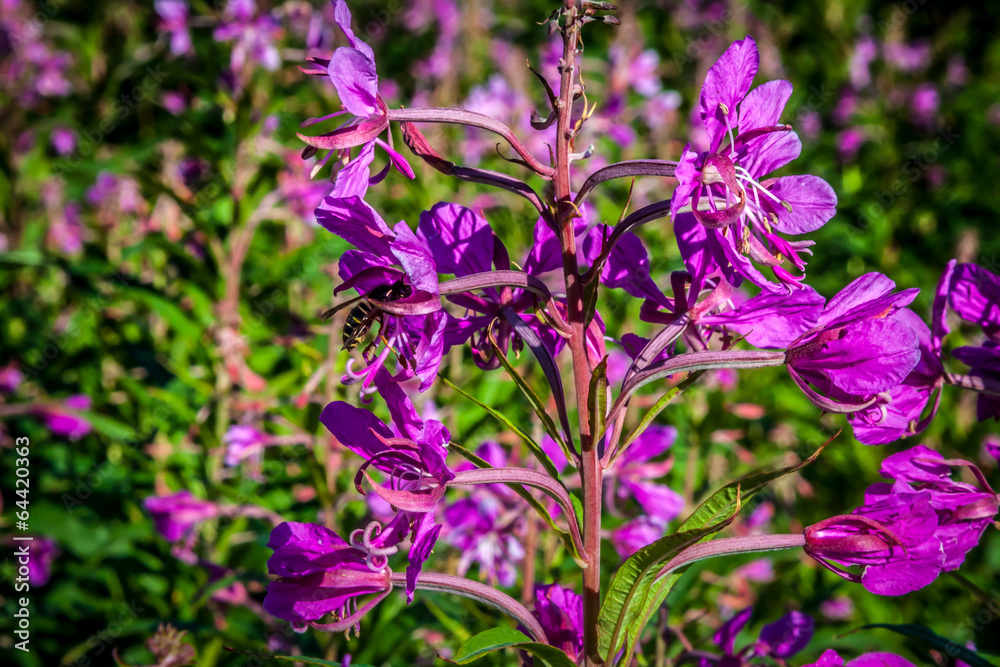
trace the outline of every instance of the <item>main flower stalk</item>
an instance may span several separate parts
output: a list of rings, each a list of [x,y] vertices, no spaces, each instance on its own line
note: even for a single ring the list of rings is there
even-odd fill
[[[570,160],[575,132],[572,115],[576,73],[576,59],[580,28],[578,0],[565,0],[563,8],[563,52],[560,64],[560,91],[557,100],[557,133],[553,184],[558,231],[561,244],[567,300],[567,319],[571,329],[569,340],[573,366],[579,421],[581,486],[583,494],[583,535],[584,545],[592,566],[583,569],[584,647],[584,663],[586,667],[603,664],[598,651],[597,629],[600,607],[600,566],[602,487],[602,471],[597,444],[590,430],[588,403],[592,370],[586,347],[587,326],[582,283],[578,268],[574,220],[579,215],[571,194]]]

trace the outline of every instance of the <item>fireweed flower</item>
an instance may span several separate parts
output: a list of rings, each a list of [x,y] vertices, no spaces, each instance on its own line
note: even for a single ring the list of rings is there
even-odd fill
[[[334,295],[353,287],[362,297],[375,288],[401,283],[409,289],[408,299],[434,302],[438,293],[438,271],[430,248],[402,220],[391,230],[374,209],[357,195],[343,198],[327,197],[316,212],[317,220],[323,227],[357,247],[342,254],[338,267],[343,282],[334,291]],[[365,367],[355,370],[353,359],[349,361],[344,381],[348,383],[361,382],[363,391],[368,391],[393,352],[406,364],[395,381],[420,376],[422,390],[428,388],[436,375],[444,350],[445,315],[438,304],[422,315],[394,316],[384,313],[382,319],[384,327],[378,335],[387,344],[376,354],[364,354]]]
[[[214,36],[216,41],[235,41],[231,52],[230,67],[235,74],[243,73],[248,63],[257,63],[270,72],[276,70],[281,66],[281,57],[274,43],[281,34],[281,28],[270,14],[263,13],[255,17],[258,9],[255,0],[228,0],[222,21],[215,31]]]
[[[581,596],[556,584],[534,586],[535,602],[534,615],[541,625],[550,644],[562,650],[575,662],[582,653],[584,641],[583,630],[583,600]]]
[[[68,438],[73,441],[78,440],[90,433],[92,429],[91,425],[86,419],[72,411],[86,411],[90,410],[92,402],[89,396],[83,395],[74,395],[64,400],[62,405],[69,410],[64,410],[59,406],[46,406],[37,408],[34,413],[42,418],[46,426],[54,435]]]
[[[229,427],[223,438],[223,443],[226,447],[225,465],[230,466],[235,466],[245,459],[262,452],[268,440],[268,436],[253,427],[244,425],[234,425]]]
[[[883,463],[881,474],[895,483],[874,484],[867,490],[864,505],[851,514],[828,519],[806,529],[806,553],[832,571],[849,580],[860,582],[871,592],[882,595],[900,595],[922,588],[934,581],[941,572],[953,570],[960,566],[966,553],[974,547],[997,512],[997,498],[977,468],[964,461],[944,459],[940,454],[921,445],[888,457]],[[974,473],[984,489],[950,480],[951,466],[968,466]],[[862,565],[862,573],[858,575],[836,567],[835,563]]]
[[[14,361],[0,369],[0,393],[12,394],[16,392],[23,380],[23,375]]]
[[[974,264],[960,264],[955,267],[950,287],[949,304],[962,319],[980,326],[987,338],[981,346],[964,346],[953,350],[953,356],[971,368],[969,375],[1000,382],[1000,276]],[[977,402],[977,418],[981,421],[992,418],[1000,421],[1000,398],[986,393],[980,393]]]
[[[623,524],[611,532],[610,539],[617,552],[622,559],[626,559],[642,548],[662,537],[665,533],[668,523],[662,519],[650,516],[640,516]]]
[[[385,150],[389,157],[389,163],[370,183],[380,182],[387,174],[390,168],[394,167],[410,179],[415,175],[405,158],[378,136],[389,129],[388,108],[379,95],[379,82],[373,52],[370,46],[356,36],[351,26],[352,16],[345,0],[334,0],[334,20],[347,38],[349,46],[338,48],[329,60],[310,58],[308,67],[301,69],[306,74],[330,77],[344,109],[322,117],[309,119],[302,124],[306,127],[349,113],[351,118],[335,131],[316,137],[297,135],[309,146],[303,154],[306,158],[321,150],[329,150],[327,154],[313,169],[314,176],[334,154],[347,163],[350,149],[362,145],[361,160],[367,149],[369,156],[376,145]]]
[[[722,652],[722,655],[700,654],[697,661],[700,667],[742,665],[751,664],[754,659],[762,657],[780,660],[786,660],[801,651],[811,640],[815,628],[811,617],[795,610],[780,619],[762,628],[758,641],[749,644],[739,651],[735,651],[735,641],[737,636],[748,623],[752,615],[753,609],[748,607],[737,614],[723,624],[713,637],[713,641]]]
[[[153,496],[146,498],[143,504],[152,516],[156,530],[167,540],[172,542],[177,541],[191,534],[197,525],[207,520],[218,516],[221,510],[218,505],[210,501],[195,498],[190,492],[185,490],[166,496]]]
[[[870,273],[856,279],[830,300],[819,315],[815,325],[792,342],[787,349],[787,368],[793,380],[816,405],[830,412],[851,412],[870,407],[888,399],[885,394],[903,382],[921,359],[919,337],[899,310],[911,302],[919,290],[913,289],[894,292],[895,284],[882,274]]]
[[[161,20],[157,27],[159,31],[166,33],[170,36],[170,49],[172,54],[176,56],[187,55],[193,55],[193,51],[190,34],[188,28],[188,6],[184,0],[155,0],[154,7]]]
[[[665,476],[673,466],[673,457],[660,461],[652,461],[670,449],[676,439],[677,433],[675,427],[652,425],[645,430],[613,463],[605,472],[605,480],[610,488],[605,497],[611,511],[615,497],[622,503],[633,497],[641,507],[645,515],[666,523],[676,517],[684,507],[683,498],[671,488],[651,481]]]
[[[30,556],[27,563],[28,575],[28,581],[33,588],[43,586],[50,582],[52,563],[60,553],[57,543],[50,537],[36,535],[28,541],[15,542],[12,538],[3,540],[11,546],[27,546]]]
[[[671,213],[685,262],[700,253],[708,254],[733,284],[738,286],[744,278],[765,289],[776,291],[797,287],[804,277],[794,275],[780,265],[787,258],[798,271],[804,271],[805,263],[800,255],[813,243],[806,241],[789,242],[775,233],[798,235],[818,230],[835,214],[837,199],[831,187],[819,177],[805,175],[763,180],[766,175],[797,158],[801,150],[800,140],[790,126],[777,124],[793,88],[788,81],[771,81],[749,90],[758,68],[759,55],[752,37],[733,43],[708,72],[700,97],[701,117],[709,139],[709,151],[699,154],[686,147],[675,175],[679,183],[671,199]],[[752,262],[770,267],[782,286],[770,282]]]
[[[268,545],[274,552],[268,562],[268,572],[281,578],[268,585],[263,607],[269,614],[289,621],[296,631],[303,631],[310,625],[332,631],[357,629],[361,617],[385,597],[392,587],[387,559],[396,549],[393,535],[388,536],[373,524],[367,529],[353,531],[349,543],[332,531],[320,525],[284,522],[272,531]],[[331,624],[319,624],[315,622],[331,612],[336,620]],[[359,607],[358,598],[371,594],[376,596]]]
[[[455,476],[448,466],[446,445],[450,436],[446,428],[436,420],[422,420],[397,384],[389,384],[379,389],[393,417],[394,431],[369,412],[339,401],[328,404],[319,419],[342,444],[365,460],[354,481],[359,491],[362,478],[367,476],[373,491],[396,508],[397,514],[382,533],[398,542],[408,535],[412,536],[406,587],[408,601],[412,602],[417,578],[441,531],[441,526],[434,523],[433,513],[448,484]],[[385,476],[387,483],[378,483],[367,471],[373,467]]]
[[[912,663],[898,655],[890,653],[878,652],[866,653],[845,664],[843,659],[834,649],[828,649],[821,656],[817,662],[806,665],[803,667],[916,667]]]

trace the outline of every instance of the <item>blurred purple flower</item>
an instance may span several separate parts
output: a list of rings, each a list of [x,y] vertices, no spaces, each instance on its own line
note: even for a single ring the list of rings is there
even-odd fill
[[[53,560],[59,555],[60,551],[54,539],[42,536],[36,536],[33,540],[14,543],[22,546],[27,545],[29,550],[28,579],[31,586],[38,587],[46,585],[50,579]]]
[[[940,96],[934,84],[926,82],[919,85],[913,93],[911,100],[910,107],[911,114],[914,124],[926,128],[933,127],[938,109],[940,105]]]
[[[63,126],[53,129],[50,137],[50,141],[53,148],[59,156],[65,156],[73,152],[76,147],[76,133],[71,129]]]
[[[150,496],[145,499],[144,506],[152,516],[156,530],[168,541],[174,542],[190,535],[198,524],[219,515],[221,509],[213,502],[196,498],[188,491],[184,490],[165,496]]]
[[[931,47],[929,41],[921,40],[909,44],[901,42],[889,42],[884,44],[882,49],[884,59],[898,69],[904,72],[914,72],[924,69],[930,64],[931,54]]]
[[[852,600],[843,594],[823,601],[820,606],[820,610],[824,617],[830,620],[837,621],[849,620],[854,614],[854,605]]]
[[[48,240],[50,244],[54,245],[67,255],[77,255],[83,250],[83,238],[85,229],[80,214],[80,206],[75,202],[70,202],[64,206],[60,214],[51,219],[48,231]]]
[[[642,509],[644,515],[665,522],[671,521],[683,510],[684,501],[682,496],[665,485],[659,484],[654,481],[666,475],[673,466],[673,458],[657,461],[652,460],[666,453],[676,440],[677,432],[673,426],[650,425],[606,470],[604,478],[610,490],[606,493],[606,502],[612,510],[615,498],[621,503],[633,498]]]
[[[983,452],[994,460],[995,462],[1000,463],[1000,437],[993,435],[987,435],[983,442]]]
[[[680,247],[691,274],[698,273],[706,256],[737,287],[744,278],[767,290],[780,291],[798,286],[804,276],[794,276],[780,265],[787,258],[798,271],[804,271],[805,263],[798,253],[807,251],[810,241],[789,242],[773,232],[798,235],[818,230],[835,214],[837,199],[832,187],[816,176],[788,176],[762,181],[764,176],[796,159],[801,151],[801,142],[788,125],[777,124],[793,89],[788,81],[770,81],[750,91],[751,84],[757,72],[759,56],[755,42],[749,37],[733,43],[708,72],[700,97],[701,117],[709,138],[709,151],[699,154],[686,147],[675,175],[679,183],[671,199],[671,210],[678,236],[688,238]],[[770,282],[756,267],[754,262],[770,267],[781,285]],[[721,142],[728,136],[729,142],[724,150]]]
[[[773,623],[764,626],[757,642],[749,644],[737,652],[735,648],[736,637],[749,621],[753,610],[749,606],[725,622],[713,636],[713,641],[723,653],[719,655],[705,654],[700,656],[698,662],[701,667],[730,667],[736,665],[748,665],[758,658],[785,660],[800,652],[809,642],[813,636],[814,624],[811,617],[798,611],[793,611]]]
[[[612,531],[610,539],[618,554],[623,560],[628,558],[640,549],[664,536],[668,522],[656,517],[642,515],[623,524]]]
[[[225,465],[230,466],[236,466],[243,460],[262,452],[268,440],[267,435],[250,426],[242,425],[231,425],[223,437],[223,443],[226,447]]]
[[[186,55],[190,56],[194,53],[188,28],[188,8],[185,0],[155,0],[154,5],[155,10],[161,19],[157,27],[159,31],[166,33],[170,36],[170,49],[172,54],[176,56]]]
[[[858,89],[864,88],[870,83],[871,79],[870,64],[877,56],[877,45],[874,39],[867,35],[860,38],[856,43],[849,62],[849,68],[851,84]]]
[[[0,393],[12,394],[16,392],[23,380],[23,375],[20,371],[16,362],[11,362],[6,366],[0,369]]]
[[[232,47],[230,63],[231,70],[237,74],[243,73],[248,64],[258,64],[268,71],[277,70],[281,65],[281,57],[274,43],[281,35],[281,27],[270,14],[262,13],[255,18],[257,8],[255,0],[228,0],[221,20],[214,33],[214,40],[219,41],[235,41]]]
[[[68,438],[75,441],[89,434],[92,429],[91,425],[83,416],[61,409],[65,407],[73,411],[89,411],[92,404],[91,397],[82,394],[72,396],[64,400],[61,407],[57,406],[46,406],[37,408],[35,412],[42,418],[46,426],[54,435]]]

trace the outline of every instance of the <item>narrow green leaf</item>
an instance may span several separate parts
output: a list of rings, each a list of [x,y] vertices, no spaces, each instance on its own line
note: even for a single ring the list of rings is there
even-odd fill
[[[608,360],[606,355],[595,368],[592,374],[589,387],[588,406],[590,425],[590,432],[595,439],[605,431],[605,417],[607,413],[607,379],[606,375]]]
[[[963,645],[937,634],[925,626],[917,624],[867,624],[858,629],[862,630],[882,628],[917,640],[936,650],[943,652],[947,656],[961,661],[972,667],[994,667],[994,665],[976,652],[967,648]]]
[[[547,525],[559,535],[570,554],[577,560],[581,560],[582,556],[578,552],[569,532],[560,528],[543,505],[521,484],[510,483],[505,485],[512,490],[538,512]],[[448,448],[458,452],[479,468],[493,468],[490,464],[467,449],[456,443],[450,442]],[[572,494],[570,494],[571,500],[575,501],[574,505],[578,516],[582,516],[582,507]],[[576,520],[572,517],[567,517],[568,520]]]
[[[667,407],[674,399],[698,380],[704,373],[704,371],[697,371],[692,373],[684,380],[661,396],[651,409],[643,415],[639,422],[622,444],[616,456],[619,455],[643,433],[661,411]]]
[[[624,639],[623,632],[629,629],[643,616],[644,606],[636,603],[643,602],[663,564],[685,549],[729,524],[736,512],[732,516],[709,526],[676,533],[656,541],[633,554],[616,572],[602,604],[599,616],[598,637],[599,650],[608,664],[614,664],[613,659]]]
[[[575,663],[560,649],[544,644],[533,642],[521,632],[508,628],[494,628],[478,634],[463,643],[454,656],[446,661],[456,664],[463,665],[468,664],[498,650],[509,648],[527,652],[535,658],[536,663],[548,667],[575,667]]]
[[[573,458],[562,435],[557,428],[555,423],[545,410],[545,406],[541,399],[514,367],[490,335],[490,343],[494,353],[497,358],[528,400],[546,431],[563,449],[569,459]]]
[[[769,472],[751,474],[724,486],[703,502],[677,530],[684,531],[700,529],[723,517],[735,516],[738,505],[744,503],[763,489],[772,481],[799,470],[815,461],[829,440],[807,459],[797,464]],[[627,628],[626,645],[626,655],[631,655],[638,644],[639,637],[652,615],[663,602],[683,573],[670,573],[651,587],[647,588],[634,604],[642,610],[641,621],[632,624]]]
[[[553,478],[558,479],[559,473],[552,461],[535,441],[503,414],[488,406],[460,388],[443,376],[439,376],[443,382],[464,396],[478,405],[498,421],[518,436],[532,452],[546,470]]]

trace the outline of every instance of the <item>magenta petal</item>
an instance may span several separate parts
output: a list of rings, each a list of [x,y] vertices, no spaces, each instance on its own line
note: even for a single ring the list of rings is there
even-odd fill
[[[774,80],[762,84],[747,94],[740,107],[738,125],[740,134],[744,134],[750,130],[773,126],[778,123],[785,106],[792,93],[793,88],[790,82],[782,80]]]
[[[931,324],[931,340],[930,347],[934,353],[940,355],[943,347],[943,338],[951,331],[947,321],[947,307],[952,280],[957,260],[949,261],[939,280],[934,297]]]
[[[749,621],[752,614],[752,607],[749,607],[737,613],[733,618],[725,622],[716,633],[713,638],[714,643],[722,649],[726,655],[734,655],[734,645],[736,637]]]
[[[639,482],[624,478],[621,482],[622,490],[627,491],[639,504],[643,509],[645,514],[656,519],[668,522],[677,517],[684,508],[684,499],[675,491],[664,485],[651,482]]]
[[[470,209],[457,204],[441,202],[421,214],[418,226],[418,236],[423,239],[433,255],[439,271],[443,273],[461,276],[490,271],[492,267],[494,245],[493,230],[484,218]]]
[[[378,77],[374,61],[367,55],[355,48],[342,47],[333,52],[328,69],[329,76],[335,87],[343,105],[350,113],[361,118],[366,118],[377,115],[380,111],[377,99],[378,91]]]
[[[723,325],[745,336],[752,345],[766,349],[779,349],[786,348],[801,335],[816,325],[825,299],[813,289],[807,286],[787,294],[764,292],[742,304],[735,310],[702,317],[700,323],[708,325]]]
[[[727,131],[725,122],[728,115],[730,125],[735,125],[737,120],[737,107],[747,94],[758,69],[759,63],[759,54],[754,40],[748,36],[744,39],[734,42],[709,70],[701,92],[700,101],[702,116],[709,137],[711,150],[716,151]]]
[[[846,329],[843,337],[825,343],[817,350],[805,357],[794,360],[794,368],[824,372],[834,386],[850,395],[863,396],[889,390],[902,382],[920,359],[919,342],[917,335],[906,323],[892,318],[859,322]]]
[[[1000,327],[1000,277],[979,265],[964,263],[955,267],[951,283],[950,302],[951,306],[962,319],[986,327]]]
[[[268,561],[268,573],[282,577],[310,575],[350,564],[365,565],[365,553],[351,547],[334,532],[321,525],[308,523],[284,522],[273,529],[267,546],[275,552]]]
[[[753,177],[759,179],[786,165],[801,155],[801,141],[795,131],[779,131],[766,134],[751,140],[745,145],[740,147],[738,151],[738,161]]]
[[[340,150],[359,146],[375,140],[379,134],[389,127],[388,115],[380,114],[355,125],[346,125],[324,135],[312,136],[297,133],[298,137],[305,143],[318,149]]]
[[[853,660],[847,663],[846,667],[916,667],[912,663],[898,655],[890,653],[880,652],[873,652],[864,654]]]
[[[649,258],[645,246],[635,234],[628,232],[621,237],[610,254],[603,270],[601,280],[604,285],[611,288],[620,288],[632,296],[651,300],[662,306],[668,306],[670,302],[650,277]]]
[[[811,232],[820,228],[836,214],[837,197],[832,187],[824,180],[818,177],[809,175],[780,177],[767,188],[770,192],[791,207],[791,211],[773,201],[767,200],[767,206],[777,214],[777,221],[772,225],[783,233],[796,235]]]
[[[814,621],[809,615],[796,611],[792,611],[777,621],[766,625],[762,628],[760,636],[760,643],[766,646],[767,654],[775,658],[783,660],[791,657],[805,648],[811,639],[814,631]]]
[[[652,424],[620,455],[617,465],[621,468],[634,464],[644,463],[665,453],[672,447],[677,437],[677,428],[670,426]]]
[[[378,257],[385,257],[391,253],[391,243],[395,238],[393,233],[375,210],[358,196],[344,198],[326,197],[315,212],[317,221],[325,228],[361,250],[369,252]]]
[[[329,196],[336,198],[342,198],[353,197],[364,198],[367,192],[370,180],[370,167],[374,158],[374,142],[369,142],[362,147],[357,156],[340,169],[337,173],[334,187]]]
[[[351,25],[353,18],[349,8],[345,0],[335,0],[334,5],[334,20],[344,33],[352,47],[362,52],[370,59],[374,61],[374,54],[370,46],[356,37]]]
[[[417,581],[423,564],[429,557],[442,529],[442,525],[435,525],[432,513],[428,512],[422,516],[416,523],[411,547],[408,556],[409,563],[406,569],[406,576],[407,580],[406,587],[407,603],[412,603]]]
[[[394,437],[393,432],[370,411],[360,409],[341,401],[335,401],[326,406],[320,416],[320,420],[340,443],[366,460],[388,449],[373,433],[377,433],[386,438]]]
[[[418,238],[405,222],[401,221],[394,227],[395,239],[391,245],[391,252],[397,259],[410,280],[410,284],[416,289],[431,294],[438,294],[438,271],[430,250],[422,239]]]

